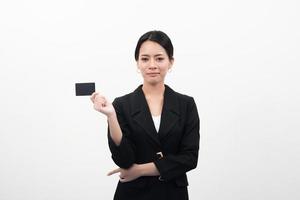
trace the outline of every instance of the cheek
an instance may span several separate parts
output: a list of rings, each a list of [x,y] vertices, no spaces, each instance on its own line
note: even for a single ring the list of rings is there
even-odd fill
[[[168,72],[170,64],[169,66],[169,63],[162,63],[160,66],[160,70],[163,74],[164,73]]]
[[[146,77],[146,72],[144,68],[140,68],[140,74],[144,77]]]
[[[147,65],[146,63],[139,62],[137,65],[140,70],[142,71],[143,70],[144,71],[146,69]]]
[[[167,72],[168,71],[163,71],[162,73],[161,71],[161,76],[164,77],[166,76]]]

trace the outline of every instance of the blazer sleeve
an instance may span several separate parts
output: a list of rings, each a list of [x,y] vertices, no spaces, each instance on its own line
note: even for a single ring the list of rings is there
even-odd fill
[[[160,173],[160,179],[165,181],[169,181],[184,174],[188,171],[192,169],[196,168],[198,160],[198,156],[200,136],[200,120],[198,114],[197,108],[193,98],[192,97],[188,104],[187,117],[183,136],[180,145],[178,154],[170,154],[166,155],[161,159],[154,161],[154,163]]]
[[[116,98],[112,103],[116,112],[117,117],[122,133],[122,138],[120,144],[118,145],[115,144],[110,135],[109,125],[108,128],[108,142],[109,146],[112,156],[112,158],[116,165],[117,165],[121,168],[127,169],[128,168],[133,164],[135,163],[135,146],[131,141],[129,138],[130,136],[130,130],[128,126],[128,124],[125,118],[123,110],[121,104],[118,100],[118,98]]]

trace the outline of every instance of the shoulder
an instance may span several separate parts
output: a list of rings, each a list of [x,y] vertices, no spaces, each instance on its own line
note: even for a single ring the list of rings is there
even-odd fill
[[[170,92],[179,102],[187,104],[193,104],[195,103],[194,100],[193,96],[188,95],[188,94],[181,93],[174,90],[168,86],[167,87],[167,88]]]
[[[112,103],[114,106],[120,106],[129,102],[130,97],[131,99],[132,93],[128,93],[130,94],[126,94],[115,98]]]
[[[185,94],[173,91],[175,92],[175,94],[179,100],[187,102],[193,101],[194,98],[192,96]]]
[[[177,92],[173,90],[174,94],[174,96],[176,96],[177,101],[179,105],[179,108],[181,108],[182,113],[185,113],[185,116],[189,116],[186,118],[197,119],[199,120],[199,118],[197,106],[195,102],[194,97],[193,97],[189,95]],[[173,102],[175,102],[174,100]]]
[[[140,85],[138,88],[131,92],[123,95],[121,96],[116,97],[113,101],[113,105],[116,106],[128,106],[128,105],[135,97],[135,95],[136,97],[138,92]]]

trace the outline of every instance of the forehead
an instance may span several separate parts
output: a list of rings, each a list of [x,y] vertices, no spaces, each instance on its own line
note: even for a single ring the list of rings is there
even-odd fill
[[[154,55],[161,54],[166,55],[166,52],[164,48],[159,44],[155,42],[151,41],[146,41],[141,45],[140,49],[140,53],[141,57],[143,55]]]

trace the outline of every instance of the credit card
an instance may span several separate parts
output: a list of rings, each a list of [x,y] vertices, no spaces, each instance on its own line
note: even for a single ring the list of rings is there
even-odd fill
[[[90,95],[95,92],[95,83],[93,82],[89,82],[87,83],[75,83],[76,92],[76,96],[86,96]]]

